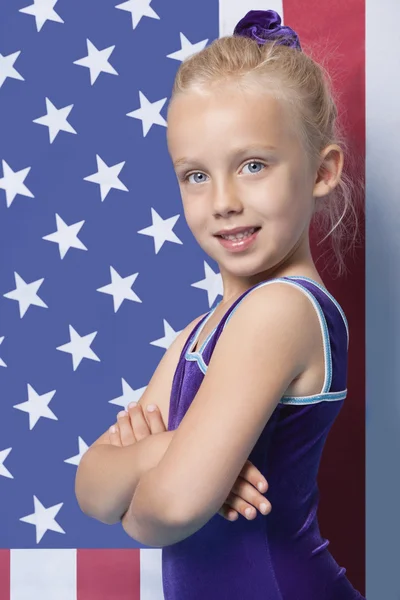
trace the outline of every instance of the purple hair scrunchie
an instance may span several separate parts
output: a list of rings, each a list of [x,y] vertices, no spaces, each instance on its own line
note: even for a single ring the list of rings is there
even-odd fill
[[[232,35],[235,35],[252,38],[260,45],[264,45],[266,41],[278,39],[280,44],[302,51],[298,35],[294,30],[286,26],[281,26],[281,17],[275,10],[251,10],[237,24]]]

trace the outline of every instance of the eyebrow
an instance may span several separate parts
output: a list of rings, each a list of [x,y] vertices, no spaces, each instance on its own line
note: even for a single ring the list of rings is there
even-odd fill
[[[250,151],[253,152],[269,150],[275,151],[277,148],[271,145],[254,144],[245,147],[241,147],[234,150],[233,151],[230,156],[233,157],[245,154]],[[174,167],[199,163],[199,161],[194,158],[186,157],[182,157],[174,162]]]

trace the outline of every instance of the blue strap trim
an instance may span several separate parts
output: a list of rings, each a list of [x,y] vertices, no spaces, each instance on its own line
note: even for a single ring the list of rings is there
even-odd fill
[[[202,345],[201,348],[194,352],[191,352],[190,349],[194,346],[198,339],[203,328],[214,312],[219,304],[218,302],[215,307],[210,311],[203,321],[199,321],[197,330],[194,335],[189,341],[187,347],[187,351],[185,356],[194,356],[198,354],[201,354],[206,345],[213,334],[216,331],[217,327],[212,331]]]
[[[349,348],[349,327],[347,319],[344,312],[342,308],[335,298],[331,295],[329,291],[313,279],[303,276],[289,276],[290,278],[302,280],[302,279],[308,281],[312,283],[322,291],[335,305],[341,315],[346,329],[347,337],[347,348]]]
[[[302,397],[297,397],[283,396],[280,401],[279,404],[300,405],[315,404],[324,401],[340,401],[345,399],[347,395],[347,389],[339,392],[328,392],[328,393]]]
[[[203,373],[204,375],[206,372],[208,367],[204,361],[202,355],[198,352],[191,352],[193,353],[186,352],[185,357],[186,360],[192,362],[197,362],[198,365],[200,369]]]

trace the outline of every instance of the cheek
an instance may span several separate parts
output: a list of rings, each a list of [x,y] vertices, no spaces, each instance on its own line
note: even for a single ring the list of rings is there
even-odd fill
[[[300,236],[304,230],[308,217],[307,208],[299,197],[297,200],[293,201],[282,211],[277,228],[282,241],[290,244]]]
[[[283,242],[288,241],[304,226],[304,210],[294,199],[286,200],[283,199],[267,207],[264,211],[265,225],[272,237]]]
[[[184,209],[184,214],[186,222],[193,236],[197,239],[201,238],[201,233],[205,228],[200,216],[197,211],[193,210],[192,207],[188,208],[187,205]]]
[[[189,227],[192,229],[202,227],[207,218],[206,212],[200,199],[193,198],[189,200],[182,198],[184,215]]]

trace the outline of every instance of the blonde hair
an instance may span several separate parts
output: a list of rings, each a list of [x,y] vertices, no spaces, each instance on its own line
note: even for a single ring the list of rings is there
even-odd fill
[[[271,40],[260,47],[255,40],[241,36],[225,36],[215,40],[201,51],[189,57],[180,65],[175,78],[171,98],[178,94],[193,91],[206,91],[220,83],[234,81],[244,88],[258,86],[264,92],[270,93],[276,98],[286,102],[311,165],[317,167],[321,161],[320,152],[328,145],[338,143],[351,166],[356,163],[355,157],[351,157],[346,140],[338,120],[338,112],[334,97],[331,77],[326,69],[305,52],[297,50]],[[336,187],[324,198],[317,198],[316,209],[310,224],[320,232],[328,232],[318,245],[330,236],[338,277],[347,270],[344,257],[348,250],[355,248],[358,235],[357,205],[363,198],[363,180],[359,177],[350,177],[343,166],[341,178]]]

